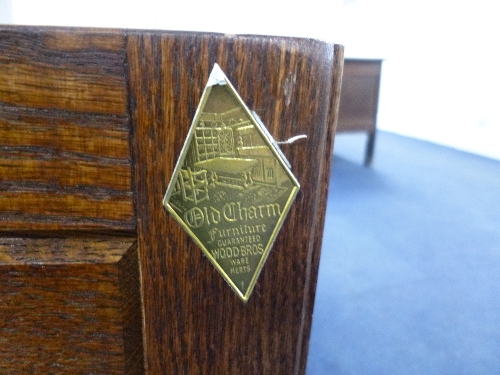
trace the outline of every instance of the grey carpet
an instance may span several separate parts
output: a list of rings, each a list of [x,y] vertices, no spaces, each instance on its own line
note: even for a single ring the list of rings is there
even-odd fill
[[[364,139],[337,136],[332,173],[307,369],[307,375],[422,374],[500,374],[500,162],[429,143],[379,131],[376,144],[374,164],[369,170],[361,165]]]

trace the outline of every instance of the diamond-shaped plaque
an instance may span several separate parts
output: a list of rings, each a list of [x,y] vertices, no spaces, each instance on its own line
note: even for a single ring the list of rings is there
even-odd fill
[[[212,71],[166,193],[163,203],[166,208],[194,240],[240,298],[247,302],[279,230],[299,189],[299,184],[289,169],[287,161],[266,129],[255,114],[249,110],[217,64]]]

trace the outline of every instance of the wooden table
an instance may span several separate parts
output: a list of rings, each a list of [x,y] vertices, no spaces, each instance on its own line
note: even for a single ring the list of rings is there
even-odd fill
[[[364,161],[365,166],[370,166],[373,159],[374,148],[376,133],[377,114],[382,60],[378,59],[348,59],[346,58],[344,62],[344,70],[338,119],[337,133],[344,132],[366,132],[368,136]]]

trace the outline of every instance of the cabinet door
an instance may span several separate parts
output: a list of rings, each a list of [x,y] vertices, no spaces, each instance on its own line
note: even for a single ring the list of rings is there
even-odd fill
[[[31,373],[64,374],[304,374],[321,244],[330,163],[342,65],[342,47],[316,41],[288,38],[149,31],[0,27],[0,343],[0,373],[5,374]],[[242,303],[191,239],[162,207],[162,200],[213,64],[218,62],[249,107],[257,112],[277,141],[304,133],[309,138],[282,147],[302,188],[282,228],[248,303]]]

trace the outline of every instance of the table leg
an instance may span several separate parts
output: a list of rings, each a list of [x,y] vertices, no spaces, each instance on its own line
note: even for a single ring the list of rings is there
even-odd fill
[[[376,131],[373,132],[368,134],[365,157],[364,164],[366,167],[370,167],[372,163],[373,159],[375,141],[376,135]]]

